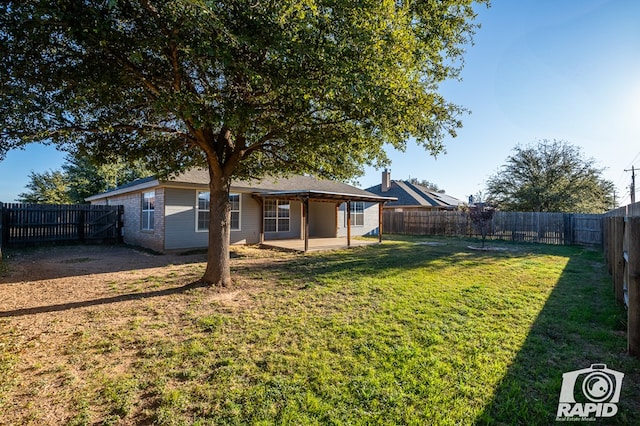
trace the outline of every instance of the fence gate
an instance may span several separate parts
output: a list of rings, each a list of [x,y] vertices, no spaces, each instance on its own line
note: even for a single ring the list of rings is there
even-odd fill
[[[15,247],[33,245],[45,243],[88,242],[122,242],[122,228],[123,206],[70,205],[22,204],[0,203],[0,254],[2,247]]]

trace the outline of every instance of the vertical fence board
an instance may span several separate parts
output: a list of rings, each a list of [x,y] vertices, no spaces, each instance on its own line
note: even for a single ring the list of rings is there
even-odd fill
[[[635,217],[629,217],[626,224],[626,264],[625,268],[628,293],[628,350],[631,355],[640,356],[640,217]]]
[[[488,238],[493,239],[530,242],[536,242],[550,244],[572,244],[599,245],[603,244],[603,215],[585,215],[554,213],[526,212],[496,212],[491,225],[491,232]],[[383,212],[383,225],[387,233],[396,234],[445,236],[479,237],[478,233],[471,224],[466,213],[457,211],[436,211],[408,210],[397,212],[387,210]]]
[[[30,245],[48,242],[77,242],[109,240],[114,241],[122,241],[121,233],[122,229],[123,206],[60,205],[51,205],[0,203],[1,243],[4,247]]]
[[[0,261],[2,261],[3,257],[3,245],[5,241],[4,229],[3,224],[4,221],[3,204],[4,203],[0,202]]]
[[[631,355],[640,356],[640,202],[612,210],[604,214],[603,233],[604,244],[603,245],[604,253],[612,279],[616,302],[627,305],[627,340],[628,350]]]
[[[619,304],[624,304],[624,269],[623,244],[625,229],[624,217],[615,217],[613,220],[613,237],[616,242],[614,245],[613,261],[613,278],[614,292],[616,300]]]

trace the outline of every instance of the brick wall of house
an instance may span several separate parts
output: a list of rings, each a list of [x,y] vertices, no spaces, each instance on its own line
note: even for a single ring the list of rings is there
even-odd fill
[[[164,251],[165,220],[164,215],[164,198],[165,192],[164,188],[154,188],[110,197],[93,202],[92,204],[124,205],[123,231],[124,243],[144,247],[160,252]],[[143,192],[155,191],[154,230],[142,230],[142,202]]]

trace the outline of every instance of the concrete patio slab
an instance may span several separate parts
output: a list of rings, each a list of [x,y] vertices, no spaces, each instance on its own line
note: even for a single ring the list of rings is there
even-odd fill
[[[347,248],[347,240],[346,236],[341,238],[313,238],[309,239],[309,243],[308,252],[334,250]],[[287,250],[304,252],[304,239],[287,239],[285,240],[268,240],[261,244],[264,247],[268,247]],[[351,240],[351,247],[379,244],[377,240],[352,239]]]

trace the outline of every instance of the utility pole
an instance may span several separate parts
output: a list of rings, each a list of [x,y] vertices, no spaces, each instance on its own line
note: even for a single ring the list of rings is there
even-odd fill
[[[633,165],[631,169],[626,169],[623,171],[631,171],[632,173],[632,179],[630,187],[631,200],[631,204],[634,204],[635,202],[635,169]]]

